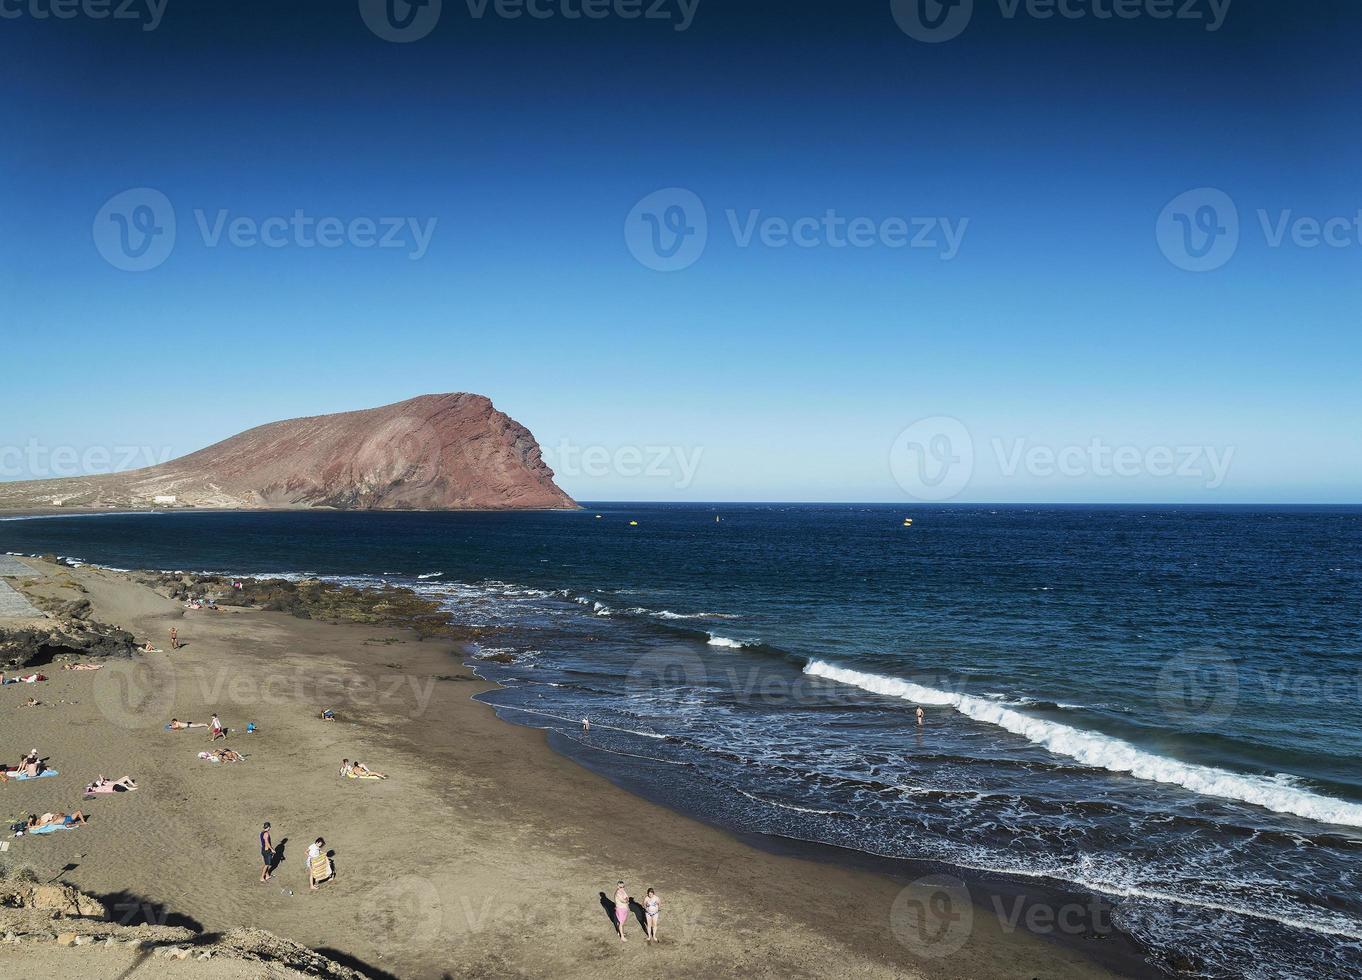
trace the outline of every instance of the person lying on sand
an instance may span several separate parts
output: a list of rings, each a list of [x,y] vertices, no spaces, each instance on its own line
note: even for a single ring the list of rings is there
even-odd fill
[[[205,723],[182,722],[177,719],[172,718],[171,722],[166,726],[168,730],[174,731],[208,727]]]
[[[148,653],[160,653],[164,651],[154,648],[153,642],[149,641],[141,648],[141,652]]]
[[[350,768],[355,776],[364,777],[370,777],[382,779],[388,778],[387,775],[371,770],[362,763],[357,760],[350,764]]]
[[[103,665],[99,664],[69,663],[62,666],[64,670],[69,670],[92,671],[101,669]]]
[[[60,824],[67,826],[78,824],[82,825],[87,822],[85,816],[78,810],[71,814],[61,813],[45,813],[41,817],[30,814],[26,826],[28,830],[44,827],[55,824]]]
[[[18,683],[34,683],[48,680],[41,672],[12,678],[5,678],[3,674],[0,674],[0,685],[6,685]]]
[[[333,710],[328,708],[321,711],[320,716],[321,720],[326,721],[336,721],[336,716]]]
[[[205,760],[215,762],[238,762],[245,761],[245,757],[236,751],[229,749],[218,750],[198,753],[198,757]]]
[[[128,775],[117,780],[109,780],[100,774],[96,779],[85,788],[85,794],[108,793],[134,791],[138,789],[136,782]]]

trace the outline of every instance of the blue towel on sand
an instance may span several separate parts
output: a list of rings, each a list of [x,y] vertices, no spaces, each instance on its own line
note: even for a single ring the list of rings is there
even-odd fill
[[[37,774],[37,776],[31,776],[24,774],[15,775],[12,778],[20,780],[25,780],[35,778],[41,778],[59,775],[59,771],[52,769],[48,769]]]
[[[56,823],[26,831],[29,834],[44,834],[60,830],[69,829],[67,824],[60,823]]]

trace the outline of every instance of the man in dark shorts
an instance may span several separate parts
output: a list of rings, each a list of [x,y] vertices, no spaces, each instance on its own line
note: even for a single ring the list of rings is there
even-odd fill
[[[275,855],[270,830],[270,823],[266,821],[259,836],[262,864],[262,876],[260,880],[263,884],[270,879]]]

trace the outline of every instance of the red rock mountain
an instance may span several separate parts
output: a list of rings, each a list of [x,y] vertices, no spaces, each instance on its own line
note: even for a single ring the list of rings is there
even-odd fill
[[[278,422],[255,428],[194,453],[157,466],[110,475],[0,484],[0,508],[138,509],[153,506],[266,509],[323,507],[349,509],[414,510],[491,509],[568,509],[577,505],[557,486],[532,433],[479,394],[459,393],[423,396],[381,408]]]

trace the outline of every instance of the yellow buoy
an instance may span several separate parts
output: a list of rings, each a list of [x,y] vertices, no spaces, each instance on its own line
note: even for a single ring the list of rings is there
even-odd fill
[[[631,520],[629,523],[630,526],[638,526],[638,522],[635,520]]]

